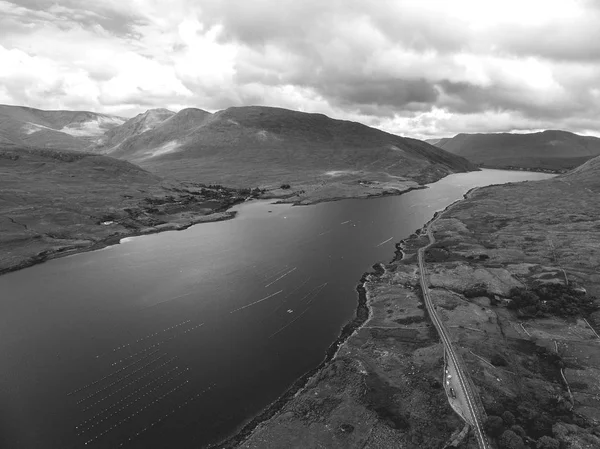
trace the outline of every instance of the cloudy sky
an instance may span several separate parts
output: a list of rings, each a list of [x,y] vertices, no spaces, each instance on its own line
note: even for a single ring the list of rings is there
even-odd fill
[[[600,1],[580,0],[339,0],[0,0],[0,103],[22,105],[46,109],[80,109],[117,114],[128,117],[154,107],[180,108],[195,107],[213,111],[232,106],[259,104],[322,113],[338,118],[355,120],[399,134],[422,138],[448,136],[461,132],[521,131],[554,128],[600,136]]]

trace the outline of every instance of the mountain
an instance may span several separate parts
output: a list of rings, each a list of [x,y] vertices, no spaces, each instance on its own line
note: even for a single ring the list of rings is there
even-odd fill
[[[184,109],[141,133],[121,131],[135,128],[139,116],[110,131],[108,141],[99,149],[102,153],[133,162],[153,172],[182,179],[236,186],[275,185],[282,183],[326,183],[334,179],[356,180],[363,179],[408,180],[418,182],[430,182],[450,173],[473,170],[473,166],[463,158],[457,157],[421,141],[400,137],[354,122],[333,119],[321,114],[312,114],[271,107],[249,106],[230,108],[213,114],[199,109]]]
[[[62,110],[48,111],[18,106],[0,105],[0,143],[4,144],[11,143],[16,145],[67,150],[83,150],[95,143],[109,130],[125,123],[126,119],[115,116],[84,111],[68,111]]]
[[[33,148],[13,145],[0,145],[0,244],[3,253],[0,259],[0,274],[45,260],[53,255],[100,247],[127,235],[184,227],[196,222],[226,217],[222,214],[208,215],[242,199],[238,193],[227,189],[208,189],[197,185],[166,180],[126,161],[100,155],[76,151]]]
[[[155,128],[176,114],[168,109],[151,109],[127,121],[121,126],[115,127],[106,132],[104,139],[99,142],[96,148],[102,152],[108,152],[115,151],[120,147],[126,147],[135,137],[140,135]]]
[[[600,138],[579,135],[564,131],[549,130],[543,132],[524,134],[501,133],[495,134],[459,134],[452,138],[430,139],[429,142],[447,151],[466,158],[476,164],[481,164],[487,167],[495,167],[499,168],[512,167],[558,170],[571,169],[600,154]]]

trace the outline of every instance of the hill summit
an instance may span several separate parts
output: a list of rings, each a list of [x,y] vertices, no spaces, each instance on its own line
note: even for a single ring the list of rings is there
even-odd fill
[[[105,154],[131,161],[153,172],[182,179],[236,186],[269,185],[280,183],[321,183],[336,179],[430,182],[450,173],[473,170],[473,166],[463,158],[454,156],[424,142],[387,133],[356,122],[332,119],[322,114],[314,114],[263,106],[231,107],[213,114],[199,109],[184,109],[142,133],[133,134],[119,142],[114,139],[102,150]],[[123,129],[131,127],[137,117],[110,132],[116,137]]]

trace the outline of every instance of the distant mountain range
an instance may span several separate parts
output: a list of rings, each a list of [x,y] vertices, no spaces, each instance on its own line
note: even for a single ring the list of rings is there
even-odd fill
[[[549,130],[542,132],[523,134],[504,133],[490,134],[459,134],[452,138],[430,139],[427,142],[454,154],[464,157],[474,163],[489,167],[503,168],[512,167],[557,170],[567,170],[578,166],[584,162],[600,154],[600,139],[595,137],[583,136],[564,131]]]
[[[213,114],[200,109],[188,108],[176,113],[165,109],[153,109],[128,120],[119,117],[88,112],[46,111],[14,106],[0,106],[0,137],[4,143],[46,148],[67,149],[97,153],[129,161],[160,175],[180,179],[242,187],[288,183],[317,185],[335,180],[359,180],[427,183],[451,173],[476,169],[468,161],[421,141],[397,136],[354,122],[331,119],[327,116],[261,106],[233,107]]]
[[[0,105],[0,143],[4,145],[13,145],[64,150],[82,150],[101,142],[105,133],[110,129],[124,124],[127,120],[121,117],[84,111],[67,111],[63,110],[47,111],[27,107]]]

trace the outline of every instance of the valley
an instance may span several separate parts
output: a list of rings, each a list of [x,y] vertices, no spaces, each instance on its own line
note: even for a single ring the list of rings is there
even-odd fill
[[[563,171],[583,161],[581,166],[554,179],[477,188],[464,200],[447,208],[425,227],[397,245],[394,261],[376,264],[358,285],[359,301],[356,318],[343,328],[341,336],[328,348],[326,360],[300,377],[283,395],[216,448],[313,447],[480,447],[489,440],[503,448],[511,441],[518,447],[557,443],[570,448],[600,445],[598,401],[593,381],[599,368],[592,354],[596,349],[600,318],[596,297],[600,291],[598,222],[593,202],[600,191],[594,140],[561,132],[546,132],[533,143],[510,145],[515,135],[500,138],[504,155],[485,160],[479,143],[434,142],[455,155],[421,141],[392,135],[357,123],[277,108],[248,106],[211,113],[194,107],[175,112],[164,109],[152,109],[131,119],[85,112],[45,111],[14,107],[0,108],[0,178],[1,244],[0,275],[58,257],[111,246],[125,237],[184,229],[198,223],[228,220],[237,214],[231,207],[253,198],[305,206],[339,199],[380,197],[418,190],[449,175],[477,171],[476,165]],[[484,431],[477,441],[456,412],[475,416]],[[463,390],[448,379],[464,367]],[[278,295],[283,289],[233,311],[239,311]],[[394,237],[380,236],[375,248],[395,242]],[[303,317],[306,311],[282,324],[276,334]],[[470,389],[469,402],[477,403],[466,414],[463,398]],[[156,300],[156,306],[189,294]],[[325,228],[308,242],[333,232]],[[437,332],[443,325],[446,350]],[[427,309],[422,287],[427,283]],[[567,138],[570,157],[561,143]]]

